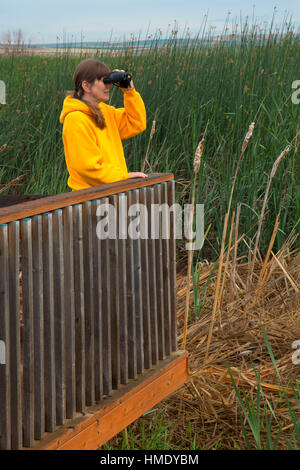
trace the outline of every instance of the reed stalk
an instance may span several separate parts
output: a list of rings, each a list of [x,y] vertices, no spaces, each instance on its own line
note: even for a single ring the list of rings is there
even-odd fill
[[[148,156],[150,148],[150,146],[153,136],[155,132],[156,121],[154,120],[153,119],[152,126],[148,142],[146,153],[142,167],[141,171],[144,172],[145,170],[145,163],[147,163],[150,168],[150,165],[148,161]]]
[[[218,307],[219,299],[219,292],[222,270],[223,264],[223,260],[225,245],[227,230],[228,220],[231,207],[232,198],[235,185],[240,164],[241,161],[249,142],[253,133],[255,123],[253,121],[249,127],[248,131],[244,139],[239,159],[236,168],[232,186],[227,211],[225,216],[221,246],[218,268],[217,281],[211,320],[207,341],[207,344],[205,358],[205,362],[207,362],[210,345],[212,336],[213,328]]]
[[[261,231],[263,221],[269,193],[272,180],[282,159],[285,157],[290,150],[290,145],[288,145],[281,153],[274,163],[271,172],[269,176],[262,207],[258,224],[258,228],[253,252],[251,265],[250,270],[250,283],[252,280],[253,274],[256,257]]]
[[[192,233],[193,223],[194,209],[195,199],[196,181],[197,177],[200,167],[203,150],[205,140],[204,137],[206,132],[207,126],[206,127],[203,138],[202,138],[197,147],[194,158],[194,177],[192,197],[192,208],[190,213],[189,226],[189,237],[190,249],[188,255],[188,264],[187,279],[186,300],[186,304],[184,324],[183,343],[183,349],[185,349],[186,343],[186,337],[188,321],[188,317],[190,292],[191,269],[193,258],[193,249],[191,248],[192,242]]]
[[[4,187],[0,188],[0,194],[4,192],[9,188],[18,184],[18,183],[24,176],[25,175],[21,175],[19,176],[13,180],[8,183],[8,184],[2,186]]]
[[[280,212],[277,215],[274,226],[272,234],[268,248],[260,273],[259,272],[258,286],[256,290],[256,293],[253,299],[252,303],[252,307],[254,307],[257,301],[262,289],[264,285],[267,280],[268,276],[265,276],[265,274],[270,255],[274,244],[278,229]]]
[[[226,278],[227,272],[228,274],[229,258],[231,249],[231,245],[233,232],[235,215],[235,211],[233,211],[231,223],[231,226],[229,238],[227,251],[225,264],[224,268],[223,279],[220,291],[218,308],[220,309],[222,305],[224,289]]]
[[[233,278],[235,278],[236,267],[237,259],[238,242],[238,238],[239,220],[240,216],[241,204],[238,204],[236,217],[235,226],[235,241],[234,246],[233,265]]]

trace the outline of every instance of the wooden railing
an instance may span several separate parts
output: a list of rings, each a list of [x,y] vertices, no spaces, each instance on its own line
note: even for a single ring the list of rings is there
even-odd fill
[[[176,327],[176,280],[175,225],[174,214],[170,213],[170,238],[133,238],[120,236],[117,223],[117,238],[98,238],[97,233],[97,209],[109,202],[115,209],[118,216],[135,203],[141,203],[149,209],[147,216],[149,235],[154,227],[150,209],[153,204],[167,203],[170,207],[175,201],[173,174],[152,174],[146,179],[133,179],[68,193],[36,199],[0,208],[0,339],[3,353],[0,362],[0,449],[30,447],[79,413],[85,413],[88,407],[100,403],[115,390],[159,364],[177,350]]]

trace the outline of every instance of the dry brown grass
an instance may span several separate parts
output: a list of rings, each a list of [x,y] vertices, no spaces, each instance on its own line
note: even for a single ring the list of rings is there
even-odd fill
[[[267,262],[265,270],[268,274],[261,282],[261,273],[264,260],[258,260],[255,265],[253,283],[247,287],[247,282],[251,267],[250,263],[241,263],[234,266],[229,262],[223,273],[225,279],[222,305],[218,312],[214,327],[208,359],[205,363],[206,346],[215,294],[214,285],[217,279],[215,274],[210,283],[205,305],[200,313],[198,320],[192,323],[188,328],[186,348],[189,352],[190,382],[168,401],[173,404],[167,409],[168,418],[178,424],[178,440],[183,429],[187,429],[189,421],[205,449],[213,448],[220,441],[223,449],[233,449],[235,442],[239,443],[243,442],[238,402],[228,370],[229,366],[237,383],[242,384],[249,394],[256,389],[257,383],[253,366],[260,369],[263,391],[273,408],[277,405],[276,417],[284,428],[292,430],[291,419],[284,399],[280,391],[283,385],[292,404],[294,399],[290,382],[295,384],[299,378],[300,366],[292,363],[292,342],[300,339],[300,300],[299,296],[300,274],[300,252],[292,249],[293,233],[278,253]],[[179,331],[183,330],[183,324],[185,293],[185,272],[178,275],[178,313]],[[265,343],[263,328],[266,332],[280,373],[282,383],[281,385]],[[212,271],[212,264],[203,268],[200,275],[199,289],[202,290]],[[183,339],[182,332],[179,336],[179,346]]]
[[[299,422],[299,396],[297,403],[293,389],[299,382],[300,365],[292,362],[293,349],[291,344],[300,338],[300,254],[297,229],[298,222],[279,251],[275,255],[273,247],[279,225],[280,212],[276,217],[268,248],[264,256],[260,253],[259,242],[271,181],[281,160],[288,152],[290,147],[286,148],[275,161],[268,183],[253,250],[253,240],[247,243],[244,233],[239,237],[239,222],[240,206],[230,216],[231,200],[240,162],[253,131],[254,123],[252,123],[244,141],[240,158],[236,170],[228,209],[225,217],[221,251],[217,264],[203,264],[198,272],[198,294],[205,292],[202,306],[193,309],[194,289],[190,273],[190,263],[177,274],[177,286],[178,343],[180,348],[189,351],[190,380],[176,393],[159,404],[158,408],[164,411],[164,422],[169,424],[168,444],[171,448],[190,449],[192,441],[195,449],[224,449],[247,448],[242,426],[242,419],[252,448],[256,448],[255,440],[241,410],[240,404],[230,376],[229,369],[237,386],[244,389],[247,399],[254,397],[258,386],[257,373],[260,378],[260,411],[273,416],[271,437],[273,441],[280,428],[282,433],[275,447],[284,449],[294,429],[294,425],[286,397]],[[150,423],[151,415],[137,420],[133,426],[137,448],[145,421]],[[248,256],[239,259],[237,254],[240,242],[248,246]],[[263,418],[261,424],[261,446],[265,449],[267,433]],[[113,448],[120,448],[124,443],[120,434],[109,443]],[[264,332],[271,347],[275,361],[275,366],[269,353]],[[187,326],[187,311],[194,317]],[[225,249],[228,232],[227,250]]]
[[[260,277],[263,260],[256,262],[252,285],[247,288],[247,281],[251,267],[250,263],[240,263],[233,267],[231,259],[223,273],[225,277],[222,306],[219,310],[214,325],[208,360],[204,361],[214,299],[217,274],[214,273],[209,285],[205,304],[200,312],[199,318],[188,326],[186,348],[189,354],[190,381],[178,391],[159,405],[160,410],[166,407],[164,414],[164,423],[171,423],[170,432],[170,442],[171,446],[190,449],[192,437],[196,435],[196,448],[212,449],[216,448],[223,449],[246,448],[242,432],[240,408],[228,369],[230,367],[235,381],[239,386],[243,385],[248,396],[257,390],[257,381],[253,367],[260,370],[261,384],[264,395],[262,407],[269,401],[286,436],[289,437],[293,429],[292,420],[282,390],[286,392],[292,407],[298,409],[291,385],[299,381],[300,366],[292,363],[292,342],[300,339],[300,297],[294,286],[300,286],[300,251],[292,251],[290,244],[292,236],[276,256],[282,266],[281,268],[273,256],[267,264],[268,279],[261,286]],[[179,348],[183,341],[186,288],[186,272],[181,272],[177,275]],[[203,289],[212,272],[213,265],[204,265],[200,274],[199,291]],[[263,333],[263,326],[270,343],[281,378],[281,385],[267,348]],[[285,442],[282,437],[279,441],[278,448],[285,448]],[[141,421],[135,422],[137,439]],[[274,421],[274,437],[279,428]],[[193,299],[193,286],[191,282],[190,287],[191,299]],[[255,448],[254,439],[249,438]],[[146,416],[143,420],[151,419]]]
[[[273,409],[286,437],[290,436],[293,430],[292,420],[282,391],[285,391],[292,407],[296,413],[299,408],[295,401],[292,386],[299,382],[300,365],[292,364],[292,342],[300,339],[300,300],[299,296],[300,276],[300,251],[294,248],[297,236],[294,230],[278,253],[267,260],[263,259],[258,249],[251,286],[248,281],[252,265],[238,260],[233,264],[235,257],[234,246],[223,254],[227,261],[223,264],[222,277],[223,290],[213,327],[212,338],[207,361],[205,361],[207,344],[216,292],[217,267],[213,270],[213,264],[203,264],[199,276],[199,292],[207,288],[205,303],[199,313],[199,317],[189,324],[187,331],[186,349],[189,353],[190,380],[177,392],[159,404],[157,409],[164,410],[164,424],[169,424],[169,444],[172,448],[189,449],[194,435],[197,449],[225,449],[246,448],[245,440],[242,432],[240,408],[228,369],[230,366],[236,385],[244,387],[248,397],[257,390],[257,383],[254,368],[260,371],[261,385],[264,395],[261,406],[266,408],[267,400]],[[187,268],[177,273],[177,302],[179,347],[183,345],[184,334]],[[149,426],[153,413],[136,421],[132,426],[136,442],[140,441],[142,422]],[[263,327],[269,340],[281,378],[280,382],[268,351],[264,337]],[[113,448],[121,448],[123,437],[120,433],[109,444]],[[193,284],[191,280],[190,287],[190,311],[193,312]],[[285,448],[285,440],[280,438],[277,448]],[[254,449],[255,444],[248,426],[245,422]],[[274,437],[279,428],[274,419]],[[262,430],[262,443],[265,437]]]

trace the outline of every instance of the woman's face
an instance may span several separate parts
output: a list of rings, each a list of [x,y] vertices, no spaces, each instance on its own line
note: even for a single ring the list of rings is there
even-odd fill
[[[112,86],[112,84],[106,84],[102,82],[104,77],[100,79],[96,79],[93,84],[88,84],[88,88],[87,90],[84,86],[85,91],[93,101],[100,103],[101,102],[105,102],[109,100],[109,91]]]

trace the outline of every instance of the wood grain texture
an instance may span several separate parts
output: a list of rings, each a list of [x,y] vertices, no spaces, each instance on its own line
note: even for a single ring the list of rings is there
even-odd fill
[[[57,209],[95,199],[101,198],[133,189],[149,186],[174,179],[173,174],[158,173],[154,173],[145,178],[139,178],[129,179],[113,183],[96,186],[89,188],[51,196],[43,197],[25,202],[0,208],[0,222],[1,224],[16,220],[51,211]]]
[[[131,423],[181,386],[189,379],[188,366],[188,352],[179,351],[166,360],[159,363],[156,368],[148,372],[136,381],[132,381],[117,391],[103,403],[97,407],[90,408],[85,416],[81,416],[70,422],[64,427],[53,433],[37,444],[33,449],[40,450],[90,450],[98,448]]]

